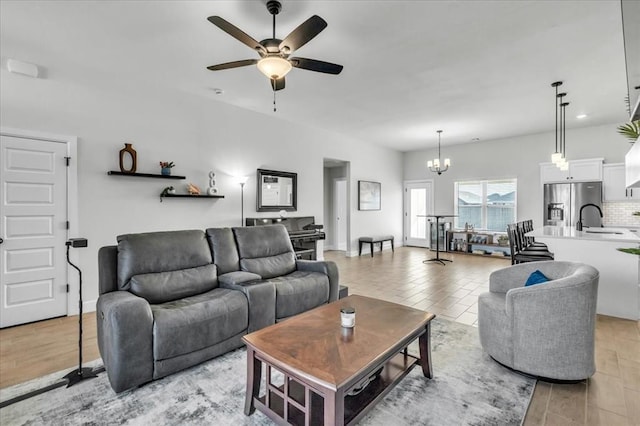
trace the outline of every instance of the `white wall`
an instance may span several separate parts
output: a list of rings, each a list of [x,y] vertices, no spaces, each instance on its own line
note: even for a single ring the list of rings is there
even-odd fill
[[[357,212],[357,196],[351,203],[352,239],[383,228],[400,237],[402,230],[402,154],[324,131],[278,120],[277,114],[263,115],[236,108],[214,100],[166,90],[162,87],[145,88],[119,81],[116,75],[109,79],[73,74],[73,70],[58,69],[47,72],[45,79],[33,79],[9,73],[3,68],[0,77],[0,125],[4,127],[78,136],[79,236],[89,238],[89,248],[80,250],[80,261],[85,283],[85,301],[97,299],[97,251],[100,246],[115,244],[117,235],[124,233],[240,225],[240,187],[232,178],[239,175],[250,176],[245,188],[245,216],[270,216],[274,213],[255,213],[256,168],[264,168],[298,173],[298,215],[312,215],[323,223],[323,158],[339,158],[351,162],[351,193],[356,194],[358,179],[382,181],[382,212]],[[158,161],[175,161],[174,174],[188,176],[184,181],[108,176],[107,170],[118,170],[118,152],[126,141],[132,143],[138,154],[138,172],[159,173]],[[226,198],[218,200],[167,199],[160,203],[159,194],[165,186],[173,185],[182,191],[185,183],[192,182],[204,189],[208,184],[208,170],[216,171],[219,191]]]
[[[540,182],[539,163],[550,161],[551,154],[555,147],[554,132],[496,140],[442,147],[442,157],[451,158],[452,165],[450,169],[439,176],[426,168],[426,162],[430,159],[437,157],[437,149],[404,153],[404,179],[409,180],[434,178],[435,212],[439,214],[452,213],[454,208],[454,181],[480,179],[518,178],[517,220],[533,219],[535,227],[542,224],[542,187]],[[567,159],[603,158],[610,163],[623,162],[630,145],[626,140],[616,133],[616,125],[606,125],[566,131],[567,147],[566,151]]]

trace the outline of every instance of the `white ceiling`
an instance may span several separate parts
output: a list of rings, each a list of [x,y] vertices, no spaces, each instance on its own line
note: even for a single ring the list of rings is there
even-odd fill
[[[208,65],[258,57],[256,53],[205,20],[209,15],[219,15],[258,40],[271,36],[271,18],[263,1],[0,1],[0,52],[4,63],[8,57],[35,63],[45,68],[49,79],[66,70],[106,81],[116,79],[124,85],[184,91],[273,116],[348,135],[358,139],[404,151],[428,148],[437,144],[436,130],[443,129],[442,145],[471,142],[472,138],[486,140],[551,131],[554,127],[554,92],[549,83],[563,79],[562,89],[568,92],[567,128],[622,122],[627,118],[624,100],[627,93],[619,1],[285,1],[277,22],[277,38],[282,38],[314,13],[328,21],[328,27],[294,55],[343,64],[343,71],[338,77],[294,68],[287,77],[287,88],[277,94],[278,112],[272,112],[272,93],[267,79],[254,67],[212,72],[205,69]],[[576,120],[577,113],[589,114],[587,119]],[[224,89],[223,95],[214,95],[214,87]]]

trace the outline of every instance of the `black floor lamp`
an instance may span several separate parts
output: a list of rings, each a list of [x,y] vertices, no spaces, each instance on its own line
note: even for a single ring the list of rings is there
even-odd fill
[[[244,226],[244,186],[247,180],[247,177],[238,177],[237,180],[241,187],[241,226]]]
[[[70,257],[70,247],[79,248],[87,247],[88,243],[86,238],[77,238],[75,239],[70,239],[65,243],[67,247],[66,255],[68,264],[78,271],[79,275],[79,364],[78,369],[72,371],[66,375],[59,381],[41,388],[34,390],[22,395],[0,402],[0,409],[16,403],[66,385],[68,388],[83,380],[96,377],[98,373],[105,371],[103,367],[94,368],[82,368],[82,340],[83,332],[82,321],[83,309],[82,286],[82,272],[76,265],[71,262]]]
[[[67,250],[66,255],[68,264],[78,271],[79,277],[79,360],[78,369],[72,371],[62,378],[68,380],[67,387],[70,387],[79,382],[86,379],[97,377],[97,372],[92,368],[87,367],[83,368],[82,365],[82,359],[83,323],[83,308],[82,285],[82,271],[74,264],[70,261],[70,247],[79,248],[83,248],[88,246],[88,241],[84,238],[75,238],[69,240],[66,242]]]

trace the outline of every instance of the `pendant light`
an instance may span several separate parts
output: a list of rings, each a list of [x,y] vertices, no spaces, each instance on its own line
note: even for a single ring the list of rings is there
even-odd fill
[[[444,158],[444,163],[445,164],[441,165],[441,136],[442,130],[438,130],[438,156],[435,160],[430,160],[427,162],[427,166],[431,171],[436,173],[440,175],[449,168],[451,163],[449,158]]]
[[[561,133],[562,137],[561,140],[562,162],[559,166],[561,171],[567,171],[569,167],[568,162],[566,159],[566,107],[570,104],[567,102],[561,102],[560,107],[561,105]],[[561,95],[566,95],[565,93]]]
[[[559,145],[559,116],[558,103],[559,105],[558,98],[558,87],[563,84],[562,81],[556,81],[550,85],[555,88],[555,99],[554,97],[555,105],[555,150],[551,157],[551,160],[554,164],[559,165],[561,161],[562,155]]]

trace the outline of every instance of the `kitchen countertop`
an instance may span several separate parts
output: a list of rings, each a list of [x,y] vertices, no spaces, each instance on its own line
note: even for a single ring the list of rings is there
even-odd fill
[[[587,240],[604,241],[632,243],[640,243],[640,235],[623,228],[609,228],[589,227],[585,228],[581,231],[577,231],[574,227],[552,226],[545,226],[542,228],[537,228],[524,235],[542,238],[563,238]]]

